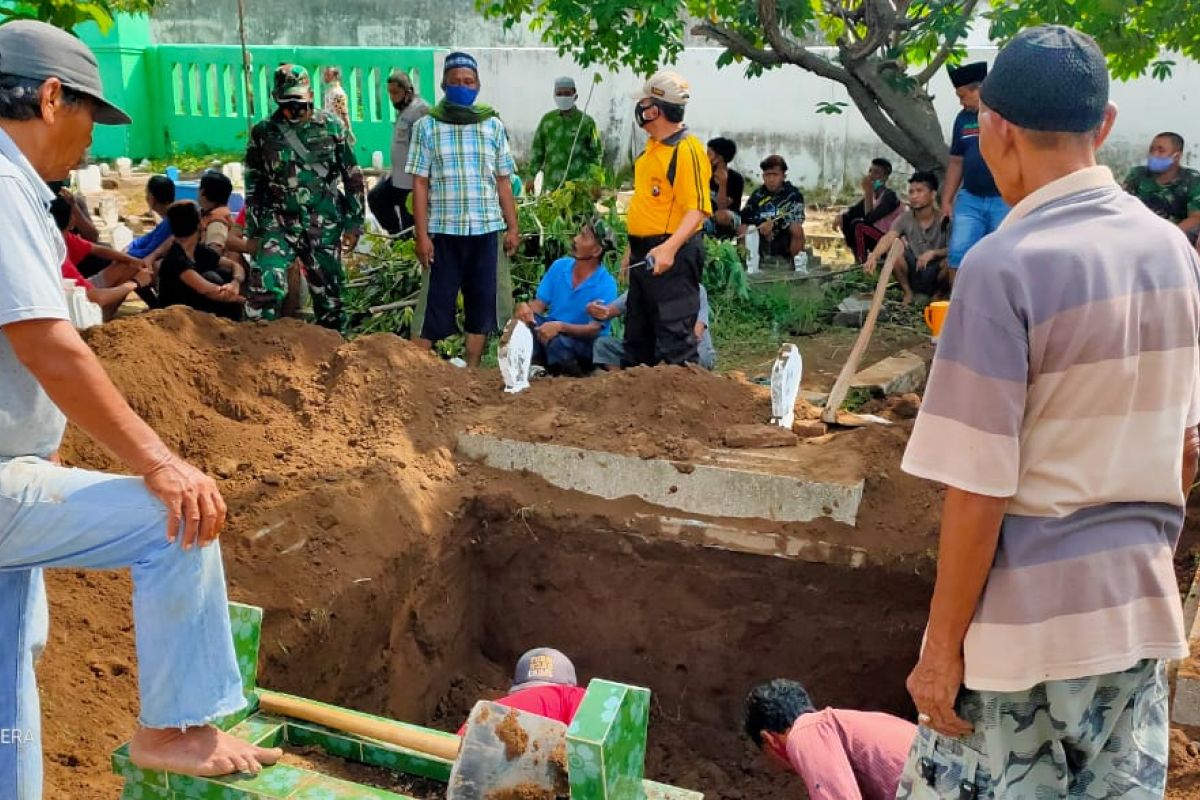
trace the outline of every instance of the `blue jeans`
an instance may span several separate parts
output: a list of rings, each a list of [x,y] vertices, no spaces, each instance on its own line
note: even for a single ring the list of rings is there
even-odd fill
[[[49,567],[105,569],[131,568],[141,711],[139,724],[153,728],[180,728],[206,723],[241,709],[245,704],[232,639],[219,546],[186,551],[166,540],[166,510],[139,479],[64,468],[33,457],[0,461],[0,732],[9,731],[7,740],[0,738],[0,798],[7,800],[41,800],[42,770],[39,702],[33,666],[48,637],[48,614],[41,568]]]
[[[951,269],[958,269],[967,252],[984,237],[997,230],[1009,212],[1009,207],[999,195],[990,197],[979,197],[963,189],[958,192],[954,205],[948,249],[949,265]]]

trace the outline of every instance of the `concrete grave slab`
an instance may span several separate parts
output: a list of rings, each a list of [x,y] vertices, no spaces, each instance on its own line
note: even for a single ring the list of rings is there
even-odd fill
[[[854,526],[863,492],[864,480],[828,480],[806,470],[803,450],[771,451],[749,450],[712,450],[706,459],[686,463],[610,453],[552,444],[523,442],[478,434],[462,434],[458,440],[458,450],[463,455],[497,469],[535,474],[557,487],[586,493],[606,499],[637,497],[658,506],[706,516],[734,518],[754,518],[785,522],[807,522],[823,517]]]
[[[885,359],[861,371],[855,376],[851,385],[852,389],[863,389],[882,395],[906,394],[918,391],[924,385],[927,375],[927,367],[925,361],[921,356],[906,350]]]

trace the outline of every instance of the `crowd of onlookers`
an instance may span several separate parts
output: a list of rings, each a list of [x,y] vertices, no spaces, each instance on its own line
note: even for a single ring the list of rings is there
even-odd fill
[[[279,316],[301,270],[308,280],[322,324],[343,328],[341,252],[358,239],[365,207],[388,234],[415,238],[425,277],[412,336],[426,347],[458,330],[459,294],[466,314],[467,362],[477,366],[488,335],[502,328],[509,301],[499,296],[507,268],[502,256],[516,249],[516,169],[503,124],[492,109],[476,104],[480,77],[471,56],[453,53],[443,77],[444,100],[432,108],[419,97],[410,77],[399,71],[388,78],[388,95],[397,113],[391,150],[392,167],[368,193],[353,156],[348,102],[336,66],[324,69],[323,111],[315,109],[306,71],[286,64],[276,72],[276,113],[256,127],[247,156],[246,208],[236,218],[228,207],[234,186],[221,172],[208,171],[199,178],[199,203],[175,202],[175,183],[158,174],[147,183],[146,204],[160,222],[120,253],[99,245],[85,205],[64,189],[52,210],[69,246],[63,275],[79,282],[108,318],[134,292],[151,307],[182,304],[232,319]],[[949,296],[965,251],[1000,225],[1008,211],[978,149],[979,88],[987,67],[979,62],[950,70],[963,110],[956,119],[945,179],[928,169],[912,173],[903,198],[893,185],[893,163],[874,158],[861,181],[861,196],[832,222],[856,262],[872,275],[896,240],[905,248],[893,271],[906,303]],[[628,301],[603,263],[614,247],[609,233],[600,223],[583,226],[568,256],[549,265],[533,299],[518,306],[515,318],[535,328],[535,362],[555,374],[581,374],[631,363],[625,341],[612,337],[611,320],[625,315]],[[756,248],[764,270],[789,270],[807,248],[805,196],[788,179],[788,162],[776,153],[760,161],[761,184],[754,189],[734,166],[738,145],[726,136],[708,140],[705,161],[682,178],[678,172],[679,141],[669,142],[670,161],[662,167],[672,195],[682,196],[679,181],[706,181],[702,233]],[[577,104],[575,81],[564,76],[553,83],[555,108],[542,118],[533,139],[528,168],[550,189],[594,175],[604,156],[597,124]],[[1195,240],[1200,227],[1200,173],[1183,166],[1184,140],[1172,132],[1154,138],[1147,163],[1130,172],[1124,187]],[[711,369],[715,362],[706,294],[701,285],[694,325],[679,334],[694,340],[693,360]],[[678,134],[683,135],[682,103],[662,105],[679,110]],[[661,202],[655,186],[647,203]],[[621,277],[629,278],[627,255]]]

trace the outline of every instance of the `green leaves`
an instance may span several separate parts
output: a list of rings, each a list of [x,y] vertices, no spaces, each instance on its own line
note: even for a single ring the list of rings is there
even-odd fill
[[[816,112],[820,114],[833,115],[840,115],[848,105],[846,102],[838,101],[821,101],[816,104]]]
[[[76,2],[72,0],[22,0],[15,2],[0,0],[0,24],[18,19],[29,19],[43,21],[72,33],[78,25],[88,22],[95,22],[103,33],[107,33],[117,12],[141,13],[150,12],[156,0],[91,0],[87,2]]]
[[[1095,37],[1107,55],[1111,72],[1117,79],[1126,80],[1148,72],[1161,81],[1170,75],[1175,62],[1160,55],[1165,51],[1194,59],[1200,58],[1200,18],[1191,0],[1141,0],[1137,2],[1117,0],[1004,0],[993,4],[991,10],[983,15],[990,22],[989,34],[992,39],[1002,43],[1026,26],[1044,23],[1066,24],[1084,31]]]

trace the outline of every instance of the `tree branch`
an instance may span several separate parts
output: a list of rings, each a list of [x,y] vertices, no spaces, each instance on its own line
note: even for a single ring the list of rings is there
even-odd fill
[[[863,4],[865,23],[867,27],[867,36],[854,48],[845,50],[843,61],[863,61],[886,43],[893,30],[897,18],[893,5],[887,0],[866,0]]]
[[[703,22],[693,27],[692,34],[706,38],[717,43],[736,54],[764,66],[776,66],[786,62],[778,53],[766,49],[759,48],[739,33],[725,26],[707,22]]]
[[[849,72],[831,61],[812,52],[783,32],[779,24],[776,0],[758,0],[759,19],[771,49],[785,61],[794,64],[818,75],[843,84],[848,83],[851,79]]]
[[[919,85],[925,85],[932,79],[945,63],[954,50],[961,38],[961,33],[947,39],[934,58],[915,78]],[[966,24],[973,15],[979,0],[967,0],[960,15],[960,23],[959,30],[964,32]]]

